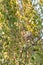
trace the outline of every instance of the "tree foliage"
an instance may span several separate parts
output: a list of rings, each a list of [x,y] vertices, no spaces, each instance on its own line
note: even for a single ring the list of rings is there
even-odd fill
[[[0,0],[0,65],[43,65],[43,0],[38,0],[40,1],[36,0],[38,1],[34,0]]]

